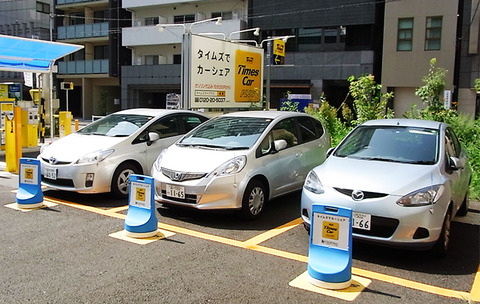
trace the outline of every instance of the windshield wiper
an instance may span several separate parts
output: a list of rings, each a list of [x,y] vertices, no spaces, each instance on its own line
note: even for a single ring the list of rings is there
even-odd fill
[[[225,147],[226,150],[247,150],[251,147],[241,146],[237,146],[233,147]]]
[[[226,149],[226,147],[217,145],[207,144],[191,144],[190,146],[194,147],[205,148],[222,149]]]

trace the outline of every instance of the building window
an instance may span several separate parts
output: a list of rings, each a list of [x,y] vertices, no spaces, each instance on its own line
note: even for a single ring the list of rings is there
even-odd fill
[[[94,49],[94,59],[108,59],[109,57],[109,46],[107,45],[103,45],[105,46],[95,46]]]
[[[50,13],[50,4],[37,1],[36,4],[36,8],[37,12],[48,14]]]
[[[180,15],[174,16],[174,22],[175,24],[179,24],[190,23],[195,22],[195,15],[193,14],[189,14],[191,15]]]
[[[426,23],[425,44],[425,50],[440,50],[441,48],[441,42],[442,22],[442,18],[441,16],[437,17],[427,17]]]
[[[147,26],[152,26],[158,24],[159,24],[159,17],[149,17],[144,19],[146,20],[144,22],[146,27]]]
[[[227,12],[213,12],[212,11],[211,18],[215,18],[222,17],[222,20],[232,20],[233,16],[233,15],[231,11]]]
[[[414,19],[412,18],[399,18],[398,21],[397,44],[397,51],[412,51],[413,45],[413,33]]]
[[[104,10],[100,11],[95,11],[94,14],[94,23],[102,23],[107,22],[109,18],[108,13],[108,11]]]
[[[181,60],[182,58],[180,54],[174,54],[173,57],[173,64],[181,64]]]
[[[144,55],[145,65],[158,65],[159,63],[159,59],[158,55]]]

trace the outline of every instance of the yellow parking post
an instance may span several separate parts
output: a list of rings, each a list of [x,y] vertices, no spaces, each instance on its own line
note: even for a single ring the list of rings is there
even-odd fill
[[[79,120],[77,119],[76,118],[74,122],[75,124],[75,131],[78,131],[79,127]]]
[[[21,107],[14,107],[14,114],[11,120],[7,115],[5,126],[5,142],[6,170],[9,172],[14,172],[18,174],[19,162],[22,155],[22,151],[21,112]]]
[[[71,132],[71,121],[72,119],[71,112],[67,111],[60,111],[59,114],[59,137],[63,137],[70,134]]]

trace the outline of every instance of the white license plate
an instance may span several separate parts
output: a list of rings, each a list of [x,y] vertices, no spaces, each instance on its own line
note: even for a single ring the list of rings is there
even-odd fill
[[[182,186],[171,185],[167,184],[166,187],[166,194],[167,196],[181,199],[185,199],[185,188]]]
[[[57,179],[57,169],[45,168],[45,178],[55,180]]]
[[[355,212],[354,211],[352,215],[353,223],[353,228],[356,228],[366,230],[370,230],[371,228],[371,215],[369,214]]]

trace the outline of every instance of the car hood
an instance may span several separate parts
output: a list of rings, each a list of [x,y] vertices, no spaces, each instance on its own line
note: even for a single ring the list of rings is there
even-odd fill
[[[358,190],[402,196],[419,189],[430,186],[443,183],[437,169],[437,165],[419,165],[400,163],[342,158],[331,156],[321,165],[314,169],[324,186],[331,187],[354,190]]]
[[[246,150],[238,151],[234,151],[197,147],[183,147],[175,145],[171,145],[165,152],[163,156],[161,166],[171,170],[190,172],[210,172],[229,160],[240,155],[245,155]]]
[[[116,144],[126,139],[123,137],[114,137],[94,135],[85,135],[74,133],[57,140],[45,148],[40,155],[41,158],[47,159],[54,156],[59,161],[67,161],[72,162],[77,160],[82,156],[88,153],[100,150],[104,150],[112,148]]]

